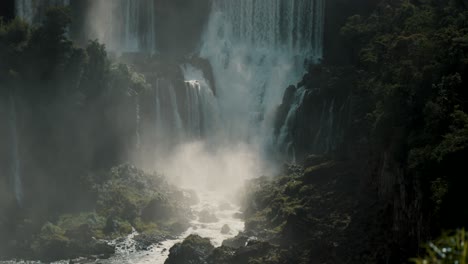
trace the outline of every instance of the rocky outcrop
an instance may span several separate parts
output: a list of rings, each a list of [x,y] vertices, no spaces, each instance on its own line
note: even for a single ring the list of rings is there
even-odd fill
[[[197,235],[190,235],[181,243],[176,244],[170,249],[170,253],[168,258],[164,264],[207,264],[207,259],[209,255],[213,252],[214,248],[209,239],[201,237]]]
[[[275,119],[274,134],[279,151],[290,159],[301,161],[309,154],[330,154],[337,153],[338,148],[342,147],[345,139],[350,120],[350,115],[353,105],[353,99],[351,95],[351,80],[341,77],[346,77],[345,73],[346,69],[331,72],[328,68],[318,65],[310,67],[308,72],[296,86],[291,86],[287,88],[284,94],[282,104],[278,107]]]
[[[177,244],[171,248],[169,257],[164,264],[221,264],[219,263],[228,264],[263,263],[279,264],[282,263],[294,263],[292,262],[278,262],[276,258],[280,255],[279,248],[267,242],[251,240],[247,245],[235,248],[224,245],[215,249],[209,242],[209,239],[200,237],[197,235],[191,235],[185,239],[182,243]]]
[[[5,219],[0,218],[0,229],[2,236],[0,240],[0,259],[19,257],[23,259],[35,259],[51,261],[81,257],[88,258],[107,258],[113,254],[116,246],[105,241],[126,237],[136,231],[140,233],[134,237],[136,250],[147,250],[151,245],[172,238],[188,229],[190,210],[190,199],[179,194],[183,191],[171,185],[161,176],[148,174],[128,164],[112,168],[109,172],[100,174],[97,178],[87,178],[88,183],[95,187],[95,207],[93,211],[64,214],[49,218],[49,222],[45,222],[35,219],[22,219],[12,214],[8,214],[11,218],[15,217],[13,224]],[[9,227],[14,227],[8,232],[2,232]]]

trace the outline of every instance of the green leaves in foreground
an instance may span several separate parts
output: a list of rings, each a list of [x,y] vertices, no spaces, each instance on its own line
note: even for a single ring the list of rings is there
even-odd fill
[[[456,231],[452,233],[447,233],[441,236],[438,240],[428,243],[425,247],[425,256],[419,258],[411,259],[412,262],[418,264],[468,264],[468,252],[467,235],[466,230],[462,229]]]

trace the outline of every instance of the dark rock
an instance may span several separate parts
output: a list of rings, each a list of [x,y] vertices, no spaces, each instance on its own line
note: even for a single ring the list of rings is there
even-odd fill
[[[293,85],[291,85],[287,87],[283,96],[282,105],[290,106],[294,100],[295,94],[297,90],[297,88]]]
[[[277,248],[267,242],[253,241],[248,243],[247,247],[242,247],[236,250],[233,260],[234,263],[249,263],[252,259],[261,257],[267,255],[269,251],[276,249]]]
[[[221,234],[226,234],[230,233],[231,229],[230,228],[226,223],[221,229]]]
[[[294,99],[297,89],[294,85],[289,85],[291,86],[287,87],[284,93],[282,102],[280,106],[278,108],[276,112],[274,123],[274,132],[275,136],[278,136],[281,128],[285,122],[290,109],[292,104],[294,101]]]
[[[203,238],[197,235],[189,235],[182,243],[178,243],[171,248],[170,251],[169,256],[165,263],[166,264],[206,264],[208,260],[206,260],[213,251],[214,247],[207,238]]]
[[[208,258],[207,261],[208,264],[221,264],[230,263],[230,262],[233,257],[236,251],[232,248],[224,246],[220,247],[216,248]]]
[[[143,233],[145,234],[140,234],[134,237],[134,239],[136,243],[136,249],[139,250],[148,250],[152,247],[151,246],[159,243],[165,240],[169,239],[169,237],[165,235],[155,233],[151,234]]]
[[[237,249],[238,248],[245,246],[249,240],[249,237],[244,235],[239,235],[235,237],[227,239],[223,241],[222,245],[225,246]]]

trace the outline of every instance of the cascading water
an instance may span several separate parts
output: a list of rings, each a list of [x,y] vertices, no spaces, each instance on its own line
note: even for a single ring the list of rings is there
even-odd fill
[[[325,139],[323,143],[324,143],[323,151],[326,152],[330,151],[332,148],[332,139],[331,137],[333,133],[334,119],[334,115],[335,101],[334,99],[330,102],[324,102],[321,114],[320,126],[318,131],[314,139],[314,146],[319,146],[319,139]],[[329,105],[327,109],[328,103]]]
[[[260,142],[264,144],[272,143],[272,117],[274,110],[280,102],[284,88],[300,79],[304,71],[304,65],[321,59],[322,53],[324,15],[324,0],[259,0],[255,1],[245,0],[219,0],[213,2],[213,8],[200,53],[202,57],[208,59],[213,67],[215,81],[217,86],[220,109],[223,119],[228,121],[224,126],[229,132],[232,139],[241,141]]]
[[[291,143],[290,134],[292,125],[295,121],[296,116],[299,108],[302,104],[305,96],[307,92],[305,88],[299,88],[295,93],[294,100],[290,108],[284,123],[280,130],[276,143],[280,149],[283,149],[288,155],[294,156],[295,154],[294,147]]]
[[[29,23],[39,23],[42,19],[48,7],[53,6],[67,6],[70,4],[70,0],[15,0],[15,11],[16,15],[20,17]]]
[[[276,108],[280,103],[284,88],[300,79],[304,71],[304,64],[318,61],[322,58],[324,17],[324,0],[213,0],[212,11],[200,47],[199,55],[210,63],[217,92],[215,96],[202,71],[189,64],[181,65],[183,79],[179,83],[167,76],[158,76],[153,84],[154,92],[156,138],[157,144],[166,140],[170,146],[186,141],[205,140],[220,137],[234,143],[240,142],[246,145],[253,143],[255,151],[270,143],[274,144],[272,119]],[[103,42],[109,50],[119,52],[156,52],[156,8],[154,0],[93,0],[87,15],[89,36]],[[197,154],[206,154],[203,148],[194,154],[189,152],[184,161],[202,161],[204,169],[197,174],[206,174],[207,166],[215,177],[209,180],[215,181],[220,175],[225,174],[232,178],[247,174],[246,163],[253,160],[258,167],[258,159],[231,149],[236,144],[226,144],[221,152],[231,154],[216,160],[211,156],[200,159]],[[194,221],[192,228],[175,240],[162,242],[166,249],[193,231],[212,236],[217,246],[224,237],[220,234],[218,225],[227,220],[232,226],[234,233],[243,229],[243,221],[233,219],[232,212],[218,212],[221,222],[211,225],[201,224]],[[293,118],[306,93],[304,89],[297,89],[295,101],[277,140],[283,145],[293,148],[288,140]],[[53,1],[39,0],[17,0],[17,13],[31,21],[36,20],[35,3]],[[16,131],[13,130],[15,145],[15,189],[19,202],[22,196]],[[162,263],[167,255],[163,248],[157,248],[151,259],[145,258],[150,263]],[[136,108],[137,140],[139,145],[140,139],[139,128],[145,119],[140,119],[140,110],[138,102]],[[213,207],[219,198],[202,197],[202,202]],[[180,174],[191,175],[201,164],[194,164],[193,168]],[[12,127],[16,130],[16,115],[12,114]],[[189,167],[177,160],[174,167]],[[219,164],[223,165],[219,171],[210,167]],[[109,262],[121,263],[117,258]],[[200,210],[201,203],[194,211]],[[68,4],[66,0],[57,2]],[[233,187],[228,182],[228,189]]]
[[[19,146],[17,128],[16,106],[14,97],[10,95],[10,110],[9,125],[11,130],[12,146],[11,152],[11,156],[13,160],[11,168],[11,175],[13,188],[16,200],[19,206],[21,206],[23,201],[23,191],[21,177],[21,163],[19,153]]]
[[[190,137],[197,139],[204,138],[209,138],[213,136],[216,129],[216,126],[219,121],[218,115],[218,107],[216,99],[210,86],[205,79],[202,71],[195,68],[191,65],[187,64],[181,67],[184,76],[186,87],[186,95],[185,114],[187,117],[187,124]]]
[[[89,9],[88,17],[89,23],[89,34],[91,38],[97,38],[100,42],[104,43],[109,50],[119,52],[147,52],[154,53],[156,50],[156,26],[155,15],[156,13],[154,0],[101,0],[97,1],[93,1],[92,5]]]
[[[168,88],[170,102],[171,106],[172,117],[173,125],[172,123],[173,131],[176,133],[182,133],[184,130],[183,125],[179,111],[179,108],[175,91],[175,88],[171,82]]]
[[[163,139],[170,136],[174,144],[184,143],[188,140],[198,140],[205,138],[214,133],[215,127],[218,122],[217,113],[217,102],[211,88],[205,79],[202,72],[189,65],[182,65],[181,69],[183,73],[185,81],[177,84],[170,80],[164,79],[157,79],[154,84],[155,96],[155,116],[157,139]]]

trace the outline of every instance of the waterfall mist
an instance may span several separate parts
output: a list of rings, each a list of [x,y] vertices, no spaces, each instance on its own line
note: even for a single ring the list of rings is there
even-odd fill
[[[155,52],[156,44],[156,23],[155,18],[156,14],[155,1],[151,0],[142,0],[138,1],[124,0],[111,1],[107,0],[102,0],[98,1],[93,1],[88,8],[87,19],[87,27],[89,38],[96,39],[105,44],[109,50],[124,52],[130,52],[143,51],[151,53]]]
[[[149,87],[144,95],[134,95],[129,102],[124,102],[114,114],[124,114],[126,119],[135,119],[127,124],[115,122],[115,127],[110,127],[110,134],[125,143],[121,146],[112,146],[112,141],[100,143],[97,151],[84,159],[96,163],[102,160],[96,157],[111,149],[118,161],[129,157],[137,164],[150,170],[162,170],[186,183],[193,173],[196,180],[205,172],[211,183],[217,182],[228,183],[235,179],[260,176],[262,169],[274,167],[266,164],[278,149],[294,156],[295,152],[291,142],[292,129],[290,125],[305,93],[302,88],[296,90],[294,106],[290,110],[279,134],[274,134],[274,119],[285,88],[301,79],[307,66],[320,61],[323,55],[324,0],[249,0],[179,1],[157,0],[101,0],[97,1],[87,1],[81,7],[80,16],[85,18],[79,35],[102,42],[115,60],[130,64],[143,75]],[[40,23],[47,7],[58,5],[76,8],[75,4],[65,0],[44,0],[32,1],[16,0],[15,5],[17,15],[32,23]],[[20,178],[15,176],[15,186],[21,186]],[[192,164],[207,164],[202,166],[191,166]],[[186,170],[174,168],[187,166]],[[214,173],[222,180],[215,180]],[[192,155],[193,162],[187,162]],[[226,160],[233,159],[232,164]]]
[[[151,84],[154,90],[153,131],[142,131],[142,142],[154,142],[154,150],[135,154],[135,159],[149,169],[160,169],[184,183],[195,182],[199,185],[208,178],[211,185],[217,182],[228,186],[239,179],[260,176],[266,168],[274,168],[271,164],[266,165],[272,158],[271,149],[291,149],[290,135],[291,131],[290,123],[305,94],[304,89],[297,90],[297,101],[281,130],[281,134],[276,138],[273,132],[274,117],[283,95],[284,89],[300,80],[307,66],[321,60],[323,54],[324,0],[308,1],[303,0],[287,1],[280,0],[270,1],[235,1],[213,0],[196,49],[181,59],[156,44],[156,53],[162,52],[165,64],[176,64],[170,74],[165,71],[153,73]],[[135,25],[125,14],[115,29],[127,37],[127,28]],[[121,0],[117,5],[126,14],[139,13],[133,5]],[[136,43],[149,37],[134,29],[135,34],[130,42]],[[145,4],[145,9],[168,7],[157,1]],[[138,21],[156,21],[160,18],[147,18],[147,13],[141,13]],[[106,23],[97,21],[95,28],[111,29]],[[150,67],[142,67],[144,72],[155,71]],[[108,39],[110,50],[116,40]],[[135,51],[131,49],[115,48],[116,51]],[[134,47],[140,52],[148,52],[145,48]],[[162,35],[168,34],[172,27],[165,32],[156,32]],[[152,158],[148,158],[147,152],[153,152]],[[206,64],[195,63],[202,59]],[[202,11],[191,9],[194,14]],[[102,10],[114,10],[107,7]]]
[[[235,198],[240,198],[235,196],[241,189],[246,179],[257,177],[266,172],[265,170],[273,167],[268,167],[262,157],[258,156],[258,150],[252,148],[252,146],[242,143],[236,145],[232,144],[221,146],[215,146],[214,148],[205,142],[201,141],[195,141],[178,146],[172,154],[163,158],[155,168],[161,168],[171,179],[175,183],[188,188],[192,188],[199,191],[210,191],[218,194],[220,198],[228,200]]]
[[[26,120],[18,127],[14,97],[10,98],[9,125],[11,132],[11,188],[9,193],[26,215],[41,216],[38,211],[56,213],[89,211],[97,213],[102,197],[122,175],[129,181],[138,180],[137,166],[146,179],[158,180],[162,173],[177,191],[167,191],[181,199],[187,189],[195,190],[201,200],[183,217],[195,217],[184,236],[197,231],[210,237],[217,245],[243,230],[243,220],[238,217],[245,180],[276,173],[283,164],[278,159],[277,150],[291,145],[292,122],[305,94],[304,89],[295,89],[294,103],[279,136],[274,133],[275,117],[286,87],[299,81],[309,65],[320,62],[323,52],[324,0],[112,0],[74,2],[67,0],[41,0],[33,1],[15,0],[16,15],[33,25],[30,30],[32,36],[47,35],[43,38],[29,38],[26,51],[34,55],[34,69],[24,69],[27,81],[18,85],[21,102],[40,102],[21,105],[21,114]],[[124,219],[128,225],[137,226],[138,213],[154,210],[169,215],[172,211],[160,211],[159,200],[151,196],[146,206],[130,219]],[[221,221],[206,224],[198,220],[205,211],[231,224],[232,233],[220,234]],[[50,6],[68,6],[75,21],[52,30],[47,28],[66,22],[66,9],[52,9],[48,18],[43,16]],[[112,223],[114,216],[103,213],[102,217]],[[227,202],[231,209],[219,209],[223,202]],[[52,47],[43,53],[34,47]],[[61,53],[53,61],[54,53]],[[53,18],[54,11],[61,13]],[[44,41],[38,45],[33,41]]]

